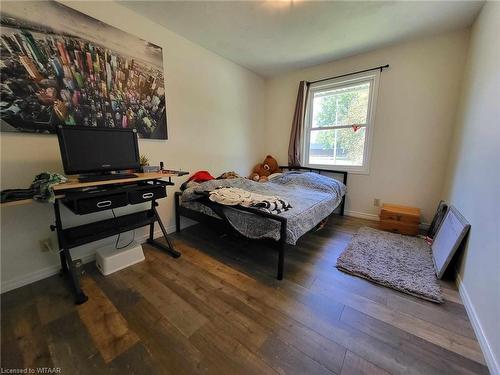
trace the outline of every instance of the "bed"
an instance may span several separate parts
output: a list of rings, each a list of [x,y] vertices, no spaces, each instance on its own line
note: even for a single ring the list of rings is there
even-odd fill
[[[251,239],[260,240],[270,240],[278,249],[278,262],[277,279],[281,280],[283,276],[285,249],[289,245],[295,245],[298,239],[317,225],[337,209],[341,216],[344,212],[347,176],[347,172],[299,167],[281,167],[285,172],[265,183],[261,183],[242,178],[208,181],[175,194],[176,224],[176,230],[180,232],[180,217],[183,216],[200,222],[204,222],[215,225],[223,225],[230,231]],[[240,188],[244,190],[266,195],[276,195],[290,203],[292,208],[278,214],[251,207],[235,206],[228,206],[216,203],[209,199],[209,192],[221,187]],[[340,180],[325,176],[325,172],[334,176],[341,176]]]

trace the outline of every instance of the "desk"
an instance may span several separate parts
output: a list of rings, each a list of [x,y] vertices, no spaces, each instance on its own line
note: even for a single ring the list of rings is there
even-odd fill
[[[67,182],[55,185],[53,189],[55,193],[74,189],[78,189],[108,185],[114,185],[136,183],[141,181],[156,180],[164,178],[168,178],[169,182],[173,184],[170,179],[178,174],[170,173],[134,173],[137,177],[123,179],[111,180],[107,180],[91,182],[79,182],[77,178],[70,178]]]
[[[54,186],[56,197],[54,204],[55,224],[50,226],[51,230],[57,233],[62,274],[66,277],[75,294],[75,304],[81,304],[89,300],[81,288],[75,265],[70,253],[70,249],[92,242],[145,226],[149,226],[149,237],[146,242],[166,252],[175,258],[180,256],[167,236],[166,230],[157,211],[158,204],[156,200],[166,197],[166,187],[174,185],[170,178],[179,175],[174,173],[137,173],[137,177],[132,178],[81,183],[72,178],[65,183]],[[140,204],[147,202],[151,203],[150,208],[145,210],[73,227],[64,227],[60,212],[60,204],[62,203],[69,207],[76,214],[82,214],[103,211],[132,204]],[[155,222],[157,222],[168,245],[162,244],[153,238]],[[34,201],[30,199],[1,204],[1,206],[27,204]],[[166,177],[169,181],[162,181]]]
[[[171,178],[178,176],[178,174],[172,173],[134,173],[139,177],[115,180],[108,180],[92,182],[84,182],[86,183],[79,182],[77,178],[70,178],[67,182],[55,185],[53,189],[56,194],[56,198],[65,198],[63,192],[73,189],[77,189],[107,185],[113,185],[131,183],[135,183],[141,181],[153,180],[157,179],[168,178],[169,183],[171,183]],[[2,208],[7,207],[29,204],[37,202],[36,200],[30,199],[22,199],[13,201],[1,203],[0,205]],[[44,202],[38,202],[39,203],[46,203]]]

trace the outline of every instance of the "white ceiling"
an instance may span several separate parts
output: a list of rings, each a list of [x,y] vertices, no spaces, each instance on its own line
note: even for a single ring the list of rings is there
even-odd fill
[[[147,17],[153,21],[202,46],[259,74],[267,77],[368,51],[397,42],[433,34],[460,29],[471,25],[484,3],[477,1],[396,2],[356,2],[275,0],[271,1],[121,1],[123,5]]]

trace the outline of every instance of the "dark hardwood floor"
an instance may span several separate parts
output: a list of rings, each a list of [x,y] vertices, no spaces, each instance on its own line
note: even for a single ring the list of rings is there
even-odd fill
[[[484,359],[455,286],[450,282],[442,282],[447,302],[439,306],[340,272],[334,266],[337,257],[360,226],[374,223],[357,219],[332,217],[324,230],[305,235],[295,247],[288,247],[285,264],[285,279],[280,282],[275,279],[277,252],[263,244],[222,235],[200,225],[193,226],[172,237],[182,257],[174,259],[144,244],[146,261],[106,277],[100,275],[94,265],[88,265],[82,283],[90,301],[80,306],[74,306],[71,294],[58,275],[2,295],[1,366],[5,368],[59,367],[64,374],[128,373],[133,374],[339,374],[488,374]]]

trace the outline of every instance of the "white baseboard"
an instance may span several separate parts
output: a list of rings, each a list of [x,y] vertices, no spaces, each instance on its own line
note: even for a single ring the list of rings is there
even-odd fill
[[[379,215],[366,213],[355,211],[354,211],[347,210],[343,213],[347,216],[365,219],[369,220],[378,221],[379,219]]]
[[[484,356],[487,365],[491,374],[494,375],[500,375],[500,369],[499,362],[489,343],[487,337],[474,307],[472,303],[466,288],[461,278],[460,274],[456,272],[457,277],[456,281],[463,303],[468,315]]]
[[[379,215],[361,212],[347,210],[343,213],[347,216],[365,219],[375,221],[379,221]],[[428,223],[420,223],[419,228],[423,230],[428,230],[428,229],[431,225]]]
[[[2,294],[11,290],[19,288],[54,275],[58,274],[61,268],[60,263],[55,264],[21,276],[10,280],[3,281],[1,284],[1,292]],[[84,264],[95,260],[95,250],[89,249],[86,254],[80,256],[76,255],[72,258],[77,259],[81,259]],[[148,237],[148,234],[144,234],[136,237],[136,241],[140,243],[144,243]],[[166,228],[168,234],[175,231],[175,226],[173,225]],[[162,235],[161,230],[154,231],[154,238],[158,238]],[[190,225],[189,223],[184,223],[184,221],[180,227],[184,228]]]
[[[1,284],[1,292],[2,294],[11,290],[16,289],[21,287],[35,282],[57,274],[61,269],[60,264],[56,264],[49,266],[27,274],[21,276],[10,280],[4,281]],[[80,257],[83,263],[88,263],[95,260],[95,252],[84,255]]]

